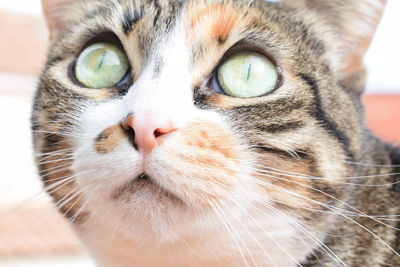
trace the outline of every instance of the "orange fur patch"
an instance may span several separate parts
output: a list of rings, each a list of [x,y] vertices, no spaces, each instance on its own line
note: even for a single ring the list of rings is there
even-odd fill
[[[207,97],[207,100],[210,105],[216,107],[220,109],[229,109],[240,106],[246,105],[257,104],[261,102],[263,100],[259,100],[262,98],[255,98],[251,99],[247,98],[236,98],[221,94],[214,94]]]
[[[221,42],[225,41],[229,36],[231,32],[234,27],[238,23],[240,15],[239,11],[228,5],[214,4],[210,4],[196,13],[194,15],[191,20],[191,27],[195,28],[198,23],[206,17],[212,21],[210,32],[211,38],[212,38]]]
[[[215,95],[210,95],[207,99],[211,104],[216,106],[220,108],[225,108],[227,109],[232,107],[235,106],[237,99],[225,95],[219,94],[213,94]]]
[[[223,128],[215,124],[204,122],[197,122],[189,125],[183,132],[183,133],[187,139],[187,144],[190,146],[194,146],[199,148],[205,150],[216,153],[222,154],[225,158],[229,159],[233,159],[237,158],[236,152],[233,148],[233,141],[231,135],[226,133]]]
[[[343,71],[348,74],[349,73],[353,74],[362,71],[363,67],[363,59],[365,51],[367,51],[372,39],[372,35],[371,37],[362,41],[356,50],[348,56],[348,61],[347,61]]]
[[[176,156],[184,162],[198,166],[200,171],[193,170],[192,176],[197,179],[213,183],[224,191],[229,189],[237,182],[238,176],[235,166],[237,165],[238,155],[232,135],[223,127],[209,122],[201,122],[200,121],[190,124],[181,130],[183,137],[182,139],[188,146],[183,153]]]
[[[127,134],[126,133],[120,125],[116,125],[106,129],[97,137],[93,146],[96,151],[100,154],[106,154],[112,151],[118,147],[122,140],[123,140],[127,138]]]

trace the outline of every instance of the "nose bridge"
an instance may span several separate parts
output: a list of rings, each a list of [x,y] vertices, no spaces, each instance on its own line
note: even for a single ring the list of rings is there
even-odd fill
[[[174,79],[165,80],[153,78],[147,80],[145,79],[136,82],[130,89],[128,94],[124,100],[128,108],[130,113],[143,115],[148,114],[162,114],[166,117],[179,117],[179,114],[186,113],[194,108],[193,101],[192,90],[189,84],[184,85],[178,82],[174,82]]]
[[[186,37],[184,26],[178,23],[165,41],[161,42],[149,61],[149,63],[145,66],[138,79],[129,91],[126,100],[130,108],[132,113],[141,114],[150,113],[163,114],[173,116],[178,116],[194,108],[193,101],[193,95],[191,86],[192,78],[189,69],[189,63],[190,53],[186,41]]]
[[[131,113],[138,114],[154,113],[172,117],[176,119],[191,112],[195,108],[193,102],[193,92],[191,86],[191,78],[187,66],[184,67],[180,66],[178,67],[170,64],[166,61],[158,73],[154,73],[152,65],[146,68],[139,78],[129,90],[124,100]]]

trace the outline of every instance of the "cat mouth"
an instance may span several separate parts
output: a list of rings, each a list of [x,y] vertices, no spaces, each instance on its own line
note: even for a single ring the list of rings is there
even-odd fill
[[[183,201],[177,196],[158,184],[151,176],[146,173],[142,173],[130,181],[120,187],[112,193],[112,199],[119,200],[122,196],[126,196],[128,195],[144,193],[144,192],[153,194],[155,198],[159,198],[161,196],[179,203],[183,205]]]
[[[149,175],[145,173],[143,173],[138,176],[137,177],[135,180],[142,180],[150,182],[152,182]]]

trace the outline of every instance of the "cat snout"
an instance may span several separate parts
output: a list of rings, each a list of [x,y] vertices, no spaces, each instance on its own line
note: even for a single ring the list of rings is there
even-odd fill
[[[140,153],[145,155],[150,153],[159,143],[161,137],[176,130],[176,128],[170,119],[160,114],[147,114],[139,115],[129,114],[122,123],[123,128],[130,132],[133,143],[135,147]]]

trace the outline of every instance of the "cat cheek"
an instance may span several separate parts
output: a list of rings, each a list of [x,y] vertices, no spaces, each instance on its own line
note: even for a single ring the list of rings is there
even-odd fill
[[[189,125],[182,132],[185,141],[187,146],[193,148],[197,150],[204,151],[212,154],[216,157],[223,155],[227,160],[234,160],[238,157],[237,153],[234,139],[231,133],[229,135],[229,131],[223,127],[213,123],[203,122],[196,122]]]
[[[218,201],[224,199],[227,195],[231,195],[236,188],[242,176],[239,157],[240,154],[237,142],[225,127],[209,122],[195,122],[178,131],[169,137],[164,139],[161,145],[155,152],[148,163],[151,176],[160,177],[159,182],[169,190],[190,202],[202,202],[202,206],[206,206],[209,201]]]

